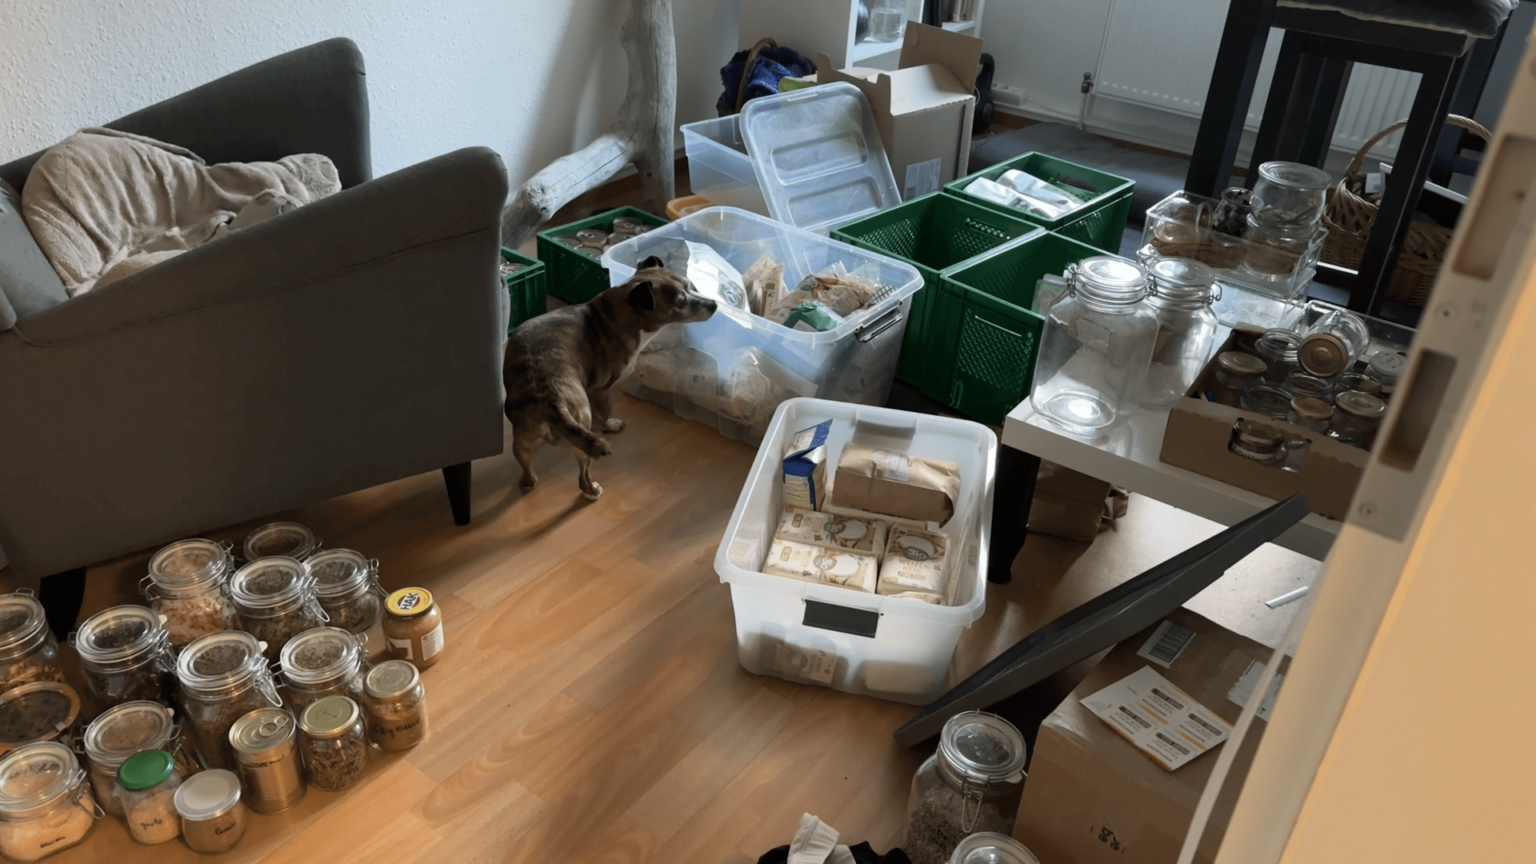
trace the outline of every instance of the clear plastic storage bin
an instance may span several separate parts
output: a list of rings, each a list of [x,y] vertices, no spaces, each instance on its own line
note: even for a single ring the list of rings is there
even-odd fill
[[[884,403],[892,382],[913,297],[923,283],[916,269],[900,261],[735,208],[713,207],[607,249],[602,260],[614,287],[633,276],[638,262],[684,240],[709,246],[738,271],[745,272],[764,254],[784,265],[782,284],[788,288],[838,262],[851,273],[869,265],[872,277],[886,289],[872,307],[857,311],[832,330],[817,332],[796,330],[723,305],[709,321],[666,328],[643,350],[635,369],[624,381],[625,391],[719,430],[724,436],[753,443],[761,440],[779,403],[798,396],[874,405]]]
[[[800,397],[781,404],[762,443],[715,556],[715,567],[721,581],[730,585],[738,639],[739,662],[747,671],[913,705],[926,705],[943,693],[946,672],[961,633],[983,614],[997,442],[992,431],[976,422]],[[939,531],[950,539],[955,555],[953,604],[933,606],[915,599],[862,593],[836,586],[765,575],[762,565],[785,505],[781,469],[786,441],[797,432],[829,419],[834,420],[828,441],[829,481],[844,445],[852,439],[872,446],[955,462],[963,481],[953,517]]]
[[[768,210],[753,164],[741,134],[739,114],[684,124],[681,128],[688,162],[689,186],[694,194],[701,196],[714,205],[735,207],[768,216]]]

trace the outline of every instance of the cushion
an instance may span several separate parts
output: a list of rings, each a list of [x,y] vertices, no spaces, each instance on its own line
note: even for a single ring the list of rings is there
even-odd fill
[[[20,195],[8,184],[0,180],[0,330],[10,329],[16,320],[51,307],[68,299],[63,284],[35,241],[21,214]]]
[[[1517,4],[1519,0],[1279,0],[1278,6],[1336,12],[1359,19],[1412,27],[1445,31],[1480,38],[1492,38]]]

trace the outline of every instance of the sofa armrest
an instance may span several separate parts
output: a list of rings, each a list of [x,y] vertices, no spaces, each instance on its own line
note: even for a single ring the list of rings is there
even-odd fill
[[[214,306],[256,300],[392,261],[452,239],[488,230],[496,233],[508,190],[508,178],[499,155],[486,147],[470,147],[446,154],[339,193],[266,222],[230,234],[150,268],[17,322],[16,332],[26,343],[45,348],[92,340]],[[494,248],[488,248],[484,260],[454,261],[452,273],[441,273],[442,280],[478,279],[480,285],[495,285],[498,266]]]

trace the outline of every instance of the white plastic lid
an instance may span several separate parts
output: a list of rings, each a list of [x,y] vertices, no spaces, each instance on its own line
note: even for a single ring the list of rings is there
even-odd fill
[[[902,202],[873,113],[862,92],[852,84],[840,82],[752,99],[741,113],[741,130],[771,217],[799,228],[826,234],[831,226]]]
[[[177,811],[185,820],[201,822],[221,816],[240,803],[241,791],[240,781],[236,774],[224,769],[211,769],[196,774],[184,781],[177,789],[174,796],[174,803]]]

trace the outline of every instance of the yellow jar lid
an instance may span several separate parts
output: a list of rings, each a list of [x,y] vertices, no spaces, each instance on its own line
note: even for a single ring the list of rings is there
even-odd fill
[[[390,614],[402,617],[413,617],[427,612],[435,603],[431,592],[423,588],[410,587],[397,590],[389,595],[386,602],[386,608]]]

